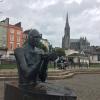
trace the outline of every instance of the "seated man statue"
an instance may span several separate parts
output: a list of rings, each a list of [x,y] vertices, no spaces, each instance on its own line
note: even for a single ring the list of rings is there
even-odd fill
[[[39,34],[39,33],[35,28],[33,31],[32,29],[29,33],[28,37],[28,41],[25,45],[24,47],[15,49],[14,53],[15,55],[16,60],[18,68],[19,80],[19,85],[20,87],[24,87],[32,85],[32,86],[36,86],[38,82],[45,82],[45,81],[47,77],[47,68],[49,61],[50,60],[54,60],[56,59],[56,55],[52,54],[54,53],[51,54],[47,53],[49,54],[45,54],[43,50],[38,48],[38,45],[42,37],[41,38],[41,34]]]

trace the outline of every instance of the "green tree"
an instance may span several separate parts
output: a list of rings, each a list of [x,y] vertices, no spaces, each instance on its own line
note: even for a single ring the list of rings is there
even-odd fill
[[[39,42],[38,48],[45,50],[44,51],[44,52],[48,52],[48,50],[46,46],[41,42]]]
[[[62,48],[59,48],[55,49],[56,54],[60,57],[63,56],[65,56],[65,50]]]
[[[39,42],[38,47],[39,48],[44,50],[44,52],[48,52],[48,50],[46,46],[41,42]],[[23,44],[24,47],[27,43],[29,41],[27,40],[26,40]]]
[[[27,44],[28,40],[26,40],[23,44],[24,47],[26,44]]]

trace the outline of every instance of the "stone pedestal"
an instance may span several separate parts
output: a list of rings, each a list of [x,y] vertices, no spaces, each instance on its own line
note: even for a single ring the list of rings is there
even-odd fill
[[[6,83],[5,86],[5,93],[4,100],[76,100],[77,98],[73,91],[70,89],[66,88],[62,88],[52,84],[48,84],[47,82],[47,87],[45,91],[41,90],[43,91],[37,90],[37,92],[35,88],[35,90],[33,89],[29,91],[30,90],[24,90],[20,88],[19,88],[17,84],[10,83]]]

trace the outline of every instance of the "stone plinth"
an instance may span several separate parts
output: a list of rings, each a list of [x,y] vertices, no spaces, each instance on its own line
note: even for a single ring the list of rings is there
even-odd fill
[[[29,91],[30,90],[24,90],[20,88],[19,88],[17,84],[7,83],[5,85],[5,93],[4,100],[76,100],[77,98],[73,91],[70,89],[66,88],[62,88],[60,87],[49,83],[49,85],[47,82],[47,87],[45,91],[43,90],[39,91],[41,90],[37,90],[37,92],[35,88],[35,90],[33,89]]]

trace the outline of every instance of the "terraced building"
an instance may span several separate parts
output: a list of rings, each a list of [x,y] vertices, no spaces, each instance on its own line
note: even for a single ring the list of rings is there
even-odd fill
[[[14,25],[9,24],[9,18],[5,18],[7,19],[0,21],[0,55],[6,55],[4,54],[8,55],[12,53],[13,53],[14,49],[18,47],[21,47],[23,42],[22,40],[23,36],[23,30],[21,26],[21,23],[20,22]]]

